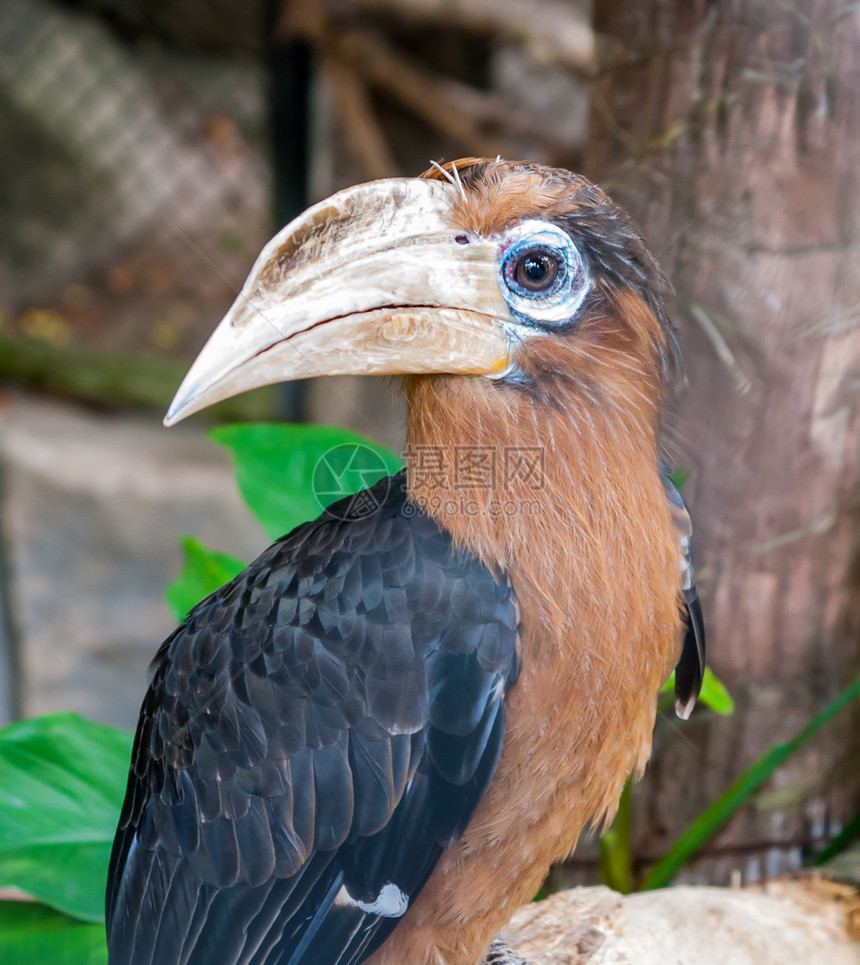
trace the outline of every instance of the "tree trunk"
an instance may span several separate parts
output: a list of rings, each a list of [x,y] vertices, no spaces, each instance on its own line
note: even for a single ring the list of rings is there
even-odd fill
[[[687,823],[772,742],[786,739],[858,672],[858,481],[860,474],[860,16],[857,5],[833,0],[605,0],[596,4],[595,27],[601,39],[601,69],[593,90],[591,140],[584,173],[605,186],[640,222],[677,290],[676,322],[681,330],[689,381],[675,422],[675,462],[692,468],[686,491],[694,512],[696,553],[709,640],[709,662],[737,699],[735,716],[721,720],[701,711],[682,730],[663,720],[657,730],[655,762],[636,799],[639,855],[658,855]],[[858,715],[848,713],[780,771],[757,801],[736,818],[688,875],[723,882],[735,868],[750,876],[783,869],[856,812],[858,803]]]

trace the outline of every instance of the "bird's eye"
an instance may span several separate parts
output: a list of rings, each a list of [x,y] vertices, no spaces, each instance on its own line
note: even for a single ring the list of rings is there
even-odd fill
[[[531,292],[543,292],[552,287],[558,277],[560,265],[557,257],[537,249],[533,249],[520,256],[513,268],[513,275],[517,284],[524,289]]]
[[[508,230],[499,247],[500,271],[500,289],[514,314],[523,321],[553,324],[572,320],[591,284],[586,266],[572,238],[562,229],[551,223],[539,221],[526,221]]]

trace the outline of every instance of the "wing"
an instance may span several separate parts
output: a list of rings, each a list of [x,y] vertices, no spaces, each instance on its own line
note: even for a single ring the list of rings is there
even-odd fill
[[[407,502],[402,473],[365,492],[358,503],[344,501],[275,544],[242,574],[199,605],[163,646],[139,721],[125,802],[111,858],[107,897],[107,930],[111,965],[358,964],[384,941],[428,878],[442,851],[461,835],[491,777],[500,752],[505,722],[503,695],[517,673],[515,604],[510,583],[452,548],[449,536]]]
[[[688,508],[679,490],[671,478],[671,472],[666,462],[660,462],[660,472],[678,542],[681,585],[685,605],[686,629],[680,658],[675,670],[675,709],[678,716],[684,719],[689,717],[701,689],[706,662],[704,625],[701,605],[695,583],[693,561],[690,543],[692,535],[692,522]]]

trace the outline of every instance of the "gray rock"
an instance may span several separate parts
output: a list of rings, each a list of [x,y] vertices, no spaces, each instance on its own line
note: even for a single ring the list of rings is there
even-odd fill
[[[2,516],[11,580],[11,596],[18,629],[21,680],[13,681],[24,715],[71,708],[96,721],[132,728],[146,685],[145,670],[161,641],[175,625],[162,593],[182,565],[177,536],[190,533],[213,547],[250,560],[267,545],[266,537],[237,494],[228,454],[193,426],[166,430],[153,418],[95,415],[65,405],[12,395],[0,411],[0,464],[4,478]]]

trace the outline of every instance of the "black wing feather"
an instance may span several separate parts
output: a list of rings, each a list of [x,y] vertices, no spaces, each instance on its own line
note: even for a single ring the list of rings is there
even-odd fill
[[[675,693],[676,711],[684,720],[688,717],[701,690],[706,662],[704,625],[701,603],[695,585],[684,589],[686,620],[686,627],[681,656],[675,670]]]
[[[691,713],[701,689],[706,663],[705,636],[702,609],[695,584],[693,560],[691,551],[692,521],[687,505],[680,491],[673,481],[669,466],[661,461],[659,469],[678,542],[681,584],[684,600],[686,627],[681,656],[675,670],[675,709],[678,716],[686,720]]]
[[[234,581],[200,604],[162,647],[138,727],[127,793],[111,859],[107,897],[108,942],[111,965],[275,965],[358,965],[384,941],[428,878],[443,851],[462,834],[493,774],[505,733],[504,692],[516,679],[516,607],[509,582],[452,547],[449,536],[407,502],[403,474],[379,482],[368,494],[379,509],[369,517],[349,516],[346,501],[274,545]]]

